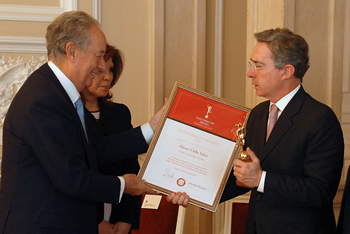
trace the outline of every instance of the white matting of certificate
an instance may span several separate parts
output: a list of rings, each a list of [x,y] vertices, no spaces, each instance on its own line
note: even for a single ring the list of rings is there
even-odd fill
[[[235,142],[187,125],[168,118],[167,117],[164,126],[142,178],[146,180],[147,182],[174,192],[186,192],[191,198],[207,204],[213,204],[225,173],[235,146]]]

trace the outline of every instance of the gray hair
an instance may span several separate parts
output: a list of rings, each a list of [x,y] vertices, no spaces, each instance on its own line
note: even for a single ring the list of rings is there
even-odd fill
[[[65,54],[65,47],[68,42],[73,42],[77,45],[80,50],[85,50],[89,43],[89,34],[92,24],[100,28],[100,24],[93,17],[82,11],[69,11],[71,12],[66,12],[55,18],[53,22],[47,27],[46,40],[47,53],[49,58],[54,57],[55,59],[59,59],[61,55]]]
[[[290,64],[294,66],[295,70],[295,77],[302,79],[309,67],[308,45],[304,38],[299,35],[295,34],[286,28],[277,28],[255,33],[254,35],[258,42],[264,42],[269,43],[272,54],[272,58],[274,62],[276,68],[283,68],[285,65]]]

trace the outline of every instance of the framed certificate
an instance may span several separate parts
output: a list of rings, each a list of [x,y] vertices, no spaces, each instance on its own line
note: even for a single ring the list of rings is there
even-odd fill
[[[175,83],[167,105],[149,148],[143,165],[139,173],[139,177],[146,180],[146,184],[158,191],[167,195],[173,192],[186,192],[190,197],[190,204],[215,212],[230,173],[232,173],[233,159],[238,156],[239,149],[234,132],[238,126],[244,126],[248,118],[250,109],[235,104],[207,93],[194,89],[179,83]]]

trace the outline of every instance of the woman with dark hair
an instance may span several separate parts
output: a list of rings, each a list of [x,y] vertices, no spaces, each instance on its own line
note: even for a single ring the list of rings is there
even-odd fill
[[[107,44],[106,52],[104,56],[106,63],[106,69],[95,76],[92,86],[89,87],[82,91],[81,95],[85,106],[97,120],[100,128],[99,130],[103,135],[116,134],[132,129],[131,119],[131,115],[127,106],[119,103],[115,103],[111,101],[112,95],[109,90],[116,84],[123,70],[123,64],[122,53],[117,49]],[[104,220],[99,224],[99,233],[131,233],[131,229],[139,229],[140,213],[142,196],[134,196],[123,194],[120,204],[105,204]],[[146,152],[137,152],[137,154],[131,155],[126,159],[113,163],[102,165],[99,169],[102,174],[111,175],[119,176],[132,173],[137,174],[139,170],[138,155]],[[139,139],[140,144],[150,143],[164,107],[163,107],[149,122],[139,127],[145,139]]]

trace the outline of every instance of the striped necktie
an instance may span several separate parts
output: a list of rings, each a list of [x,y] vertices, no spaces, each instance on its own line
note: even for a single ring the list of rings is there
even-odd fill
[[[271,107],[269,121],[268,129],[267,130],[266,141],[267,141],[277,120],[278,114],[279,109],[278,108],[275,104],[272,104]]]

